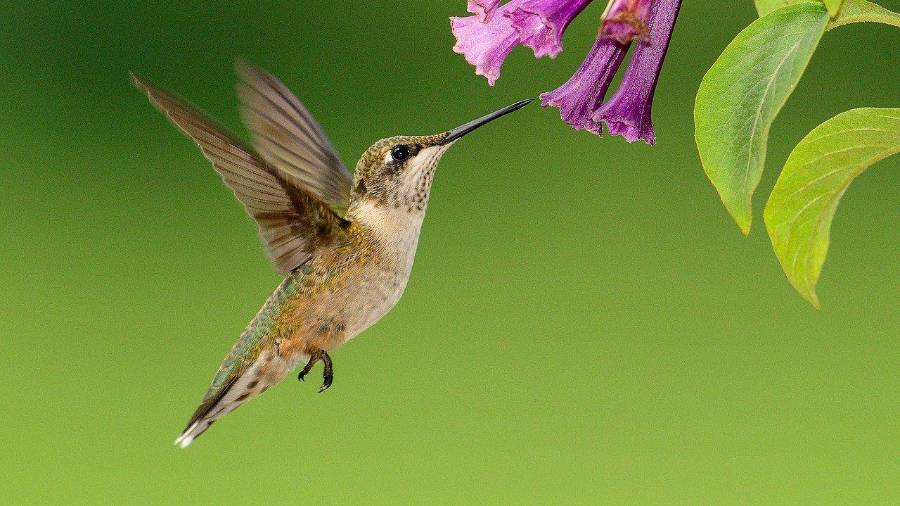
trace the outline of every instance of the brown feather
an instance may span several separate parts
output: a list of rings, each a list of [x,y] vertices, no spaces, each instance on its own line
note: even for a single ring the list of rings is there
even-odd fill
[[[241,116],[252,134],[255,148],[266,162],[298,180],[313,194],[328,204],[341,216],[349,206],[352,175],[342,163],[323,130],[306,108],[277,78],[248,63],[239,62],[237,66],[239,81],[237,88],[241,103]]]
[[[308,260],[316,249],[334,244],[342,237],[347,223],[311,192],[289,175],[263,161],[249,148],[200,112],[180,99],[163,91],[143,78],[133,75],[134,84],[147,94],[151,102],[196,143],[259,227],[260,236],[277,271],[282,274],[287,274]]]

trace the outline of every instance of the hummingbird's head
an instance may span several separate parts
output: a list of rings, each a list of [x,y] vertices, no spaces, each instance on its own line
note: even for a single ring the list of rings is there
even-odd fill
[[[368,213],[374,209],[423,216],[427,203],[435,170],[443,154],[462,136],[493,120],[527,105],[532,100],[523,100],[507,107],[443,133],[425,136],[399,136],[382,139],[370,147],[359,160],[355,170],[351,200],[350,214]]]

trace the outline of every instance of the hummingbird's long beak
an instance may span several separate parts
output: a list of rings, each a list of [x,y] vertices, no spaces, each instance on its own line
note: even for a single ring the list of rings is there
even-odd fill
[[[482,126],[487,123],[507,114],[517,110],[532,102],[534,99],[525,99],[475,120],[466,123],[447,132],[446,136],[441,143],[446,144],[452,142]]]

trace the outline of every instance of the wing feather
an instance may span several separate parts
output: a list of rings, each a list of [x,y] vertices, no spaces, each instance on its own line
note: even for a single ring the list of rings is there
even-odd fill
[[[151,102],[195,142],[258,226],[261,238],[276,270],[283,275],[304,264],[317,248],[333,244],[343,235],[346,222],[332,211],[317,195],[298,184],[292,178],[256,155],[253,151],[194,108],[143,79],[133,75],[134,84],[147,94]]]
[[[252,134],[254,146],[259,154],[268,164],[295,179],[313,194],[325,202],[340,215],[344,214],[349,204],[352,176],[344,165],[322,129],[306,108],[278,79],[259,68],[240,61],[237,67],[239,79],[237,88],[241,103],[242,118]]]

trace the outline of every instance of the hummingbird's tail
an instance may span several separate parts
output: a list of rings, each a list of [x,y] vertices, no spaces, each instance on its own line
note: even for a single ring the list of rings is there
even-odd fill
[[[230,412],[249,399],[249,395],[239,401],[232,393],[239,390],[234,389],[240,378],[232,378],[227,384],[223,385],[214,393],[208,393],[189,421],[186,427],[175,441],[176,445],[185,448],[204,432],[219,418]]]
[[[201,403],[183,431],[175,441],[176,445],[185,448],[208,429],[216,421],[241,405],[266,391],[270,386],[282,380],[291,370],[297,362],[285,360],[272,350],[267,350],[260,354],[255,361],[235,374],[226,374],[223,382],[219,381],[222,375],[218,375]]]
[[[266,391],[269,387],[285,378],[299,360],[308,359],[307,355],[299,353],[288,358],[278,353],[271,332],[271,325],[282,303],[294,290],[295,282],[292,277],[288,277],[279,286],[263,306],[224,359],[203,399],[185,428],[174,443],[183,448],[188,446],[217,420],[226,415],[247,401]]]
[[[175,444],[185,449],[195,438],[200,436],[204,432],[214,423],[214,420],[198,420],[186,428],[175,441]]]

